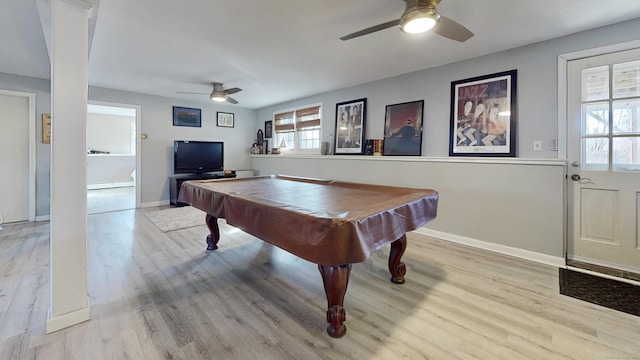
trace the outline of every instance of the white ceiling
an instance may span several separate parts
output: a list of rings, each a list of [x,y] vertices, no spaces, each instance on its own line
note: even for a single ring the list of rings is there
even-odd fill
[[[409,35],[393,28],[348,41],[338,40],[340,36],[400,17],[406,4],[401,0],[101,0],[89,62],[89,83],[94,86],[196,101],[209,101],[207,95],[180,95],[178,91],[210,93],[212,81],[226,82],[229,87],[241,87],[243,91],[233,95],[241,107],[257,108],[492,53],[581,31],[640,17],[640,0],[443,0],[438,7],[441,14],[463,24],[476,35],[462,44],[433,34]],[[46,47],[35,0],[0,0],[0,72],[48,79],[50,71]]]

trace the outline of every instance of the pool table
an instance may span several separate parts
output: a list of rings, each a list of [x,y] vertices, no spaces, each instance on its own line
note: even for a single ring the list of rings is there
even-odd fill
[[[415,230],[435,218],[437,213],[438,194],[435,190],[375,185],[278,175],[245,178],[191,181],[184,182],[179,193],[179,200],[207,213],[205,221],[211,233],[207,237],[207,250],[216,250],[221,236],[216,219],[225,218],[227,223],[310,262],[317,264],[322,277],[328,303],[327,318],[327,333],[332,337],[340,338],[346,333],[344,301],[352,264],[365,261],[372,252],[390,244],[389,268],[392,283],[403,284],[406,268],[401,259],[407,245],[406,232]]]

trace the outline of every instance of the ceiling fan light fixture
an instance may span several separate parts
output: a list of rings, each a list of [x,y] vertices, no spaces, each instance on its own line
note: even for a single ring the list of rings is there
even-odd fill
[[[414,34],[426,32],[435,26],[441,16],[434,7],[417,5],[412,8],[407,10],[402,16],[399,23],[399,27],[406,33]]]
[[[226,101],[227,97],[227,95],[222,91],[213,91],[210,96],[211,100],[218,102],[222,102]]]

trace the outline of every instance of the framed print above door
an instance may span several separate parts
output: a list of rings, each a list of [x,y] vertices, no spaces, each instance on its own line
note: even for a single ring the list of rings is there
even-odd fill
[[[511,157],[516,157],[516,127],[517,103],[516,99],[517,69],[504,72],[451,82],[450,140],[449,155],[454,156]]]

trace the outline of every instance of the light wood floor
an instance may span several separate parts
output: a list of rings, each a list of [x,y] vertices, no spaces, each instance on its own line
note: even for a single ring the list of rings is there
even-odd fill
[[[90,215],[88,243],[89,290],[92,320],[45,336],[45,327],[49,298],[49,268],[48,222],[6,225],[0,232],[0,359],[448,359],[640,359],[640,318],[558,294],[558,269],[409,233],[409,246],[403,258],[408,268],[406,285],[391,284],[387,267],[388,248],[377,252],[368,261],[354,265],[345,301],[348,332],[342,339],[330,339],[325,332],[326,299],[317,267],[221,223],[222,238],[218,252],[205,253],[205,225],[162,234],[144,215],[144,209]]]
[[[134,209],[136,205],[135,200],[136,200],[135,187],[131,186],[132,187],[121,187],[89,190],[87,190],[87,214],[93,214],[112,211],[116,211]]]

